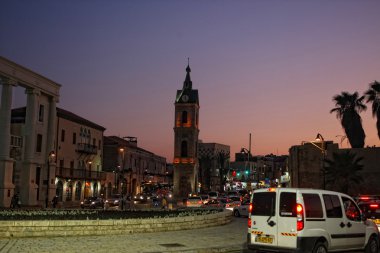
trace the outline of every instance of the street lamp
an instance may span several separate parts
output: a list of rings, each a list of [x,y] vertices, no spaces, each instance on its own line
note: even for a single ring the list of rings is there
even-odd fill
[[[47,173],[46,188],[46,192],[45,207],[48,208],[49,195],[50,173],[50,163],[53,162],[54,162],[55,154],[55,152],[54,151],[50,151],[48,156],[47,163]]]
[[[125,160],[125,149],[123,148],[119,148],[119,151],[121,155],[121,162],[122,166],[120,170],[119,171],[120,174],[118,175],[120,176],[122,180],[121,181],[121,210],[123,210],[124,206],[124,200],[123,196],[124,192],[124,178]]]
[[[323,137],[320,133],[318,133],[315,139],[315,141],[310,141],[306,142],[309,143],[313,145],[315,147],[321,151],[322,157],[321,167],[323,180],[323,189],[325,189],[326,188],[325,177],[324,161],[325,161],[327,151],[325,145],[325,141]],[[317,146],[317,142],[319,144],[320,142],[320,147],[318,144]]]

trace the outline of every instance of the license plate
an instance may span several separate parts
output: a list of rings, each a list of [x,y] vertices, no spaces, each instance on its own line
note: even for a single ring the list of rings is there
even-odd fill
[[[271,244],[273,243],[273,238],[271,237],[264,237],[260,236],[262,237],[256,237],[256,242],[266,243]]]

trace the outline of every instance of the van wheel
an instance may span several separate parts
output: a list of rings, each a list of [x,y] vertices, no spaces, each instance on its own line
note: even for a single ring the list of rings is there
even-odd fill
[[[327,253],[327,248],[325,243],[321,242],[317,242],[317,243],[314,248],[313,251],[313,253]]]
[[[379,247],[378,242],[375,238],[375,237],[372,236],[369,240],[365,248],[365,253],[377,253],[379,251]]]
[[[235,210],[234,213],[235,218],[236,217],[240,217],[240,214],[238,210]]]

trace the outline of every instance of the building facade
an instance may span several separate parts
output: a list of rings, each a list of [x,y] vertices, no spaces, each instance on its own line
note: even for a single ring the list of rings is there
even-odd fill
[[[198,175],[200,192],[218,191],[223,192],[224,190],[224,177],[227,177],[228,172],[230,165],[230,146],[222,144],[214,143],[207,143],[199,142],[198,152],[199,168]]]
[[[126,137],[122,138],[115,136],[104,137],[104,148],[103,165],[104,171],[115,174],[114,182],[107,182],[107,194],[116,193],[126,194],[132,196],[142,192],[144,189],[145,185],[151,185],[168,184],[171,174],[171,172],[167,170],[166,158],[157,155],[137,146],[137,137]]]
[[[61,85],[7,59],[0,56],[0,86],[1,84],[0,114],[0,206],[5,207],[9,207],[12,196],[16,193],[19,193],[22,204],[27,205],[38,205],[44,203],[48,198],[52,197],[54,193],[49,196],[46,195],[50,188],[54,188],[54,179],[55,163],[48,165],[48,158],[55,147],[56,115],[56,104],[59,98],[59,92]],[[25,124],[21,131],[12,128],[11,124],[13,88],[17,86],[25,88],[26,97],[27,97],[25,113]],[[43,178],[48,179],[43,182]]]
[[[82,199],[92,196],[101,196],[103,190],[102,185],[106,178],[106,174],[102,172],[102,159],[103,133],[105,128],[70,112],[60,108],[56,108],[56,134],[54,138],[55,148],[49,153],[55,156],[48,155],[46,167],[49,168],[49,174],[45,176],[41,174],[42,167],[37,166],[36,171],[36,177],[35,181],[38,186],[45,184],[48,177],[50,185],[49,190],[37,191],[37,200],[45,200],[46,206],[53,197],[57,196],[60,203],[65,206],[78,205]],[[26,121],[26,107],[12,110],[12,132],[17,136],[24,132],[27,126]],[[20,184],[17,180],[18,170],[15,170],[15,181],[17,190],[22,188]],[[37,131],[37,137],[36,152],[40,149],[39,140],[43,138]],[[50,169],[54,164],[54,171]]]
[[[173,182],[174,186],[173,193],[175,198],[183,198],[188,196],[188,194],[197,192],[198,183],[198,157],[197,153],[198,149],[199,121],[199,103],[198,90],[193,90],[190,75],[191,70],[188,64],[186,70],[187,74],[184,82],[182,90],[177,90],[175,102],[174,129],[174,159],[173,163],[174,167]]]

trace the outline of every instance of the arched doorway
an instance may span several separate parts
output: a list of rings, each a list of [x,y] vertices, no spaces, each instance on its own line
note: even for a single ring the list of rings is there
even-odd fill
[[[66,191],[66,201],[72,201],[73,191],[73,186],[72,182],[68,182],[67,184]]]
[[[63,198],[63,185],[62,181],[58,181],[56,188],[56,196],[58,196],[58,201],[61,202],[62,202]]]

